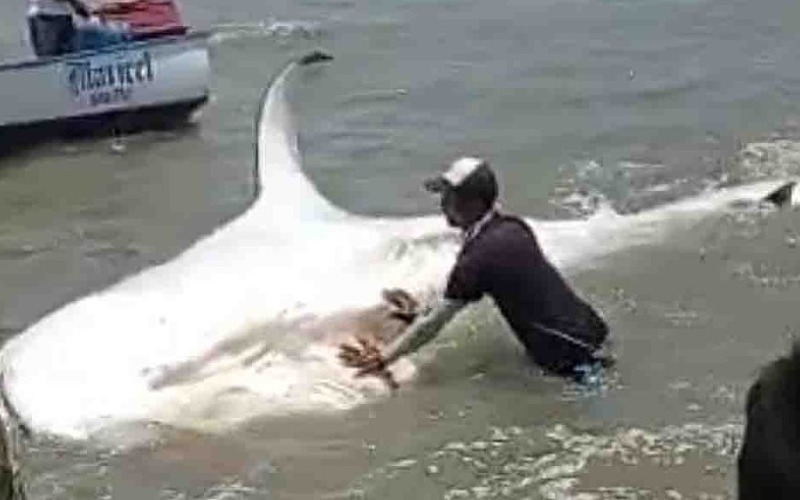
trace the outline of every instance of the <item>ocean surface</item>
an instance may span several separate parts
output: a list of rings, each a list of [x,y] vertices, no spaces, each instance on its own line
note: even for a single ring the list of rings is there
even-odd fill
[[[437,202],[420,188],[423,179],[460,154],[488,157],[501,175],[505,209],[545,222],[543,244],[578,290],[607,317],[619,363],[590,390],[541,376],[526,360],[493,305],[484,302],[464,314],[414,360],[415,371],[397,394],[364,396],[327,372],[304,372],[305,364],[278,373],[284,378],[323,377],[305,396],[311,405],[285,399],[286,408],[243,407],[248,418],[231,423],[210,410],[196,426],[179,420],[128,422],[90,433],[72,433],[44,424],[23,447],[24,476],[33,499],[390,499],[735,498],[735,458],[742,431],[744,394],[760,366],[785,352],[798,331],[800,213],[741,204],[717,205],[711,192],[756,181],[789,179],[800,173],[800,3],[790,0],[517,0],[485,2],[474,0],[308,0],[266,2],[193,0],[182,5],[189,23],[211,30],[212,100],[187,128],[112,138],[46,142],[0,158],[0,334],[8,341],[52,311],[151,266],[167,262],[252,206],[256,192],[254,169],[255,120],[262,91],[288,60],[320,46],[335,56],[333,63],[302,71],[292,89],[305,171],[323,196],[346,211],[366,218],[401,219],[436,214]],[[132,332],[121,320],[100,338],[65,330],[59,355],[101,379],[116,338],[146,354],[154,332]],[[559,220],[578,233],[599,226],[602,217],[647,220],[647,227],[667,236],[619,242],[610,236],[583,247],[558,238]],[[0,53],[5,60],[28,57],[23,1],[0,4]],[[330,241],[322,232],[299,257],[326,262]],[[263,186],[258,203],[291,204],[286,193]],[[685,225],[671,203],[705,210],[703,217]],[[293,276],[281,276],[263,286],[279,301]],[[332,272],[320,287],[347,290],[349,276]],[[70,398],[70,390],[52,375],[58,398]],[[222,305],[231,291],[208,283]],[[57,406],[39,421],[58,422]],[[42,377],[58,371],[42,362]],[[277,258],[265,247],[265,266]],[[37,99],[19,88],[19,99]],[[196,308],[200,323],[208,309]],[[124,386],[114,396],[125,401]]]

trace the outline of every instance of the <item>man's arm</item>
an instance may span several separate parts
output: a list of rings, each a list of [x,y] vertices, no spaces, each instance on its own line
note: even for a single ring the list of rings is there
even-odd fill
[[[74,9],[76,13],[82,17],[87,18],[91,17],[91,11],[87,5],[80,0],[59,0],[69,4]]]
[[[385,353],[381,351],[377,344],[366,339],[358,339],[359,346],[344,343],[340,345],[339,358],[346,366],[357,369],[357,376],[375,375],[385,376],[391,381],[391,376],[386,367],[401,357],[412,353],[434,338],[453,316],[469,302],[445,299],[428,312],[417,318],[396,341],[387,348]]]
[[[389,365],[401,357],[411,354],[436,337],[441,330],[468,302],[445,299],[439,303],[431,310],[414,321],[398,339],[389,346],[383,356],[385,365]]]

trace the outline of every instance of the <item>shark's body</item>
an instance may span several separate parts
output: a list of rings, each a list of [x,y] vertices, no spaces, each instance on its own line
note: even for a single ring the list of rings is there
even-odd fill
[[[458,235],[448,228],[441,217],[379,218],[355,216],[337,207],[321,196],[303,172],[286,94],[290,78],[298,63],[292,63],[273,81],[264,97],[258,121],[257,172],[260,195],[246,212],[167,263],[141,272],[107,289],[78,300],[40,320],[6,345],[1,358],[8,399],[31,428],[79,437],[120,422],[156,420],[189,427],[219,428],[256,415],[278,412],[348,408],[382,387],[353,381],[351,373],[337,364],[331,345],[291,335],[300,323],[320,322],[343,311],[374,307],[385,287],[402,287],[421,298],[440,291],[459,245]],[[530,220],[548,257],[568,272],[611,253],[639,244],[654,244],[673,231],[690,226],[740,199],[758,200],[781,185],[778,181],[722,191],[627,217],[605,211],[585,220],[541,222]],[[199,359],[225,343],[235,347],[208,361],[188,383],[166,386],[152,383],[163,370]],[[402,371],[407,379],[414,371],[408,364]]]

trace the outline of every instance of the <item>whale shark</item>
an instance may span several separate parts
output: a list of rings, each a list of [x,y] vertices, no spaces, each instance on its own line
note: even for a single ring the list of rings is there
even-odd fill
[[[45,316],[6,343],[0,354],[0,365],[6,398],[24,424],[32,430],[81,439],[125,423],[154,422],[212,432],[227,429],[255,417],[306,412],[342,411],[386,395],[388,390],[379,380],[354,379],[352,371],[339,364],[333,343],[310,333],[324,331],[328,321],[345,311],[359,311],[376,306],[385,288],[402,288],[424,303],[440,294],[459,247],[459,235],[439,216],[374,217],[350,213],[327,199],[305,173],[289,96],[295,75],[305,67],[327,60],[318,53],[290,61],[266,87],[256,118],[255,200],[242,214],[200,239],[176,257],[67,304]],[[670,236],[727,210],[741,210],[736,201],[757,203],[782,188],[781,201],[791,200],[785,180],[772,180],[714,191],[638,213],[623,216],[607,209],[577,220],[539,220],[527,217],[548,257],[568,275],[596,265],[610,255],[641,245],[657,245]],[[412,381],[417,368],[413,360],[403,359],[392,368],[400,384]],[[169,378],[178,368],[192,366],[190,376]]]

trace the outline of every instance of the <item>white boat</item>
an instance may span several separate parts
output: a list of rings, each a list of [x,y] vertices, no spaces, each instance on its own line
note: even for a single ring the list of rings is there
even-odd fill
[[[103,0],[94,13],[104,21],[125,25],[130,41],[55,57],[40,58],[0,64],[0,150],[18,145],[21,136],[37,139],[55,134],[70,135],[92,132],[125,132],[142,128],[169,125],[186,121],[192,112],[208,100],[210,71],[206,32],[192,32],[183,23],[175,0]]]
[[[152,39],[112,46],[102,50],[75,53],[59,57],[28,60],[0,65],[0,148],[8,141],[16,141],[17,132],[34,133],[47,129],[49,133],[85,131],[100,129],[129,129],[187,119],[193,111],[207,101],[209,94],[209,62],[206,33],[199,33]]]

